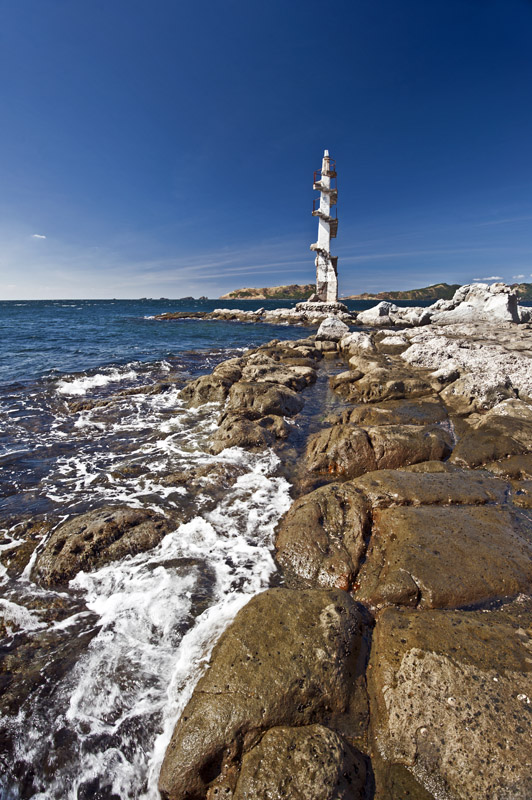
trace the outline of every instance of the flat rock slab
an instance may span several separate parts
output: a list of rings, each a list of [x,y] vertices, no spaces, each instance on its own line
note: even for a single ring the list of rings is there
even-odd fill
[[[338,419],[339,422],[365,426],[374,426],[394,424],[407,424],[422,425],[438,423],[447,419],[447,411],[439,398],[426,398],[419,400],[391,400],[378,405],[359,405],[352,409],[345,410]]]
[[[297,585],[333,587],[347,590],[351,587],[365,548],[365,540],[370,528],[369,506],[363,494],[349,483],[326,485],[304,496],[295,502],[278,526],[276,538],[277,559],[284,569],[284,577]]]
[[[232,800],[249,800],[253,798],[272,800],[287,798],[294,800],[364,800],[365,770],[364,762],[360,755],[350,747],[344,739],[334,732],[320,725],[312,725],[299,728],[280,727],[271,729],[264,735],[259,744],[243,757],[241,771]]]
[[[366,428],[348,424],[338,424],[322,430],[309,438],[306,451],[307,465],[309,471],[354,478],[377,469],[392,469],[424,461],[444,459],[451,451],[451,438],[446,430],[438,426],[400,425],[384,425]]]
[[[200,680],[175,729],[162,765],[159,787],[163,800],[181,800],[205,797],[210,784],[229,781],[228,790],[233,792],[242,754],[254,747],[265,731],[272,727],[326,724],[329,716],[347,710],[355,677],[356,663],[361,641],[361,624],[355,603],[347,593],[337,590],[303,590],[271,589],[253,598],[238,614],[214,648],[208,670]]]
[[[358,576],[356,598],[375,607],[395,604],[434,608],[449,608],[467,606],[532,591],[532,522],[511,509],[492,505],[478,506],[428,506],[375,509],[373,516],[373,528],[366,560]]]
[[[42,551],[38,556],[32,572],[32,578],[43,585],[50,586],[65,584],[81,571],[90,571],[129,555],[145,551],[155,547],[165,535],[175,528],[175,523],[160,515],[148,510],[125,507],[106,506],[75,517],[60,525],[53,533]]]
[[[384,760],[384,769],[376,771],[377,797],[399,797],[385,785],[395,766],[406,767],[433,797],[445,800],[471,800],[477,798],[528,800],[532,795],[532,681],[531,600],[515,602],[494,611],[415,611],[403,609],[387,609],[379,615],[374,634],[368,677],[373,731],[376,747]]]
[[[488,463],[484,468],[497,476],[518,480],[523,479],[532,479],[532,454],[516,455],[497,461]]]
[[[448,505],[452,504],[481,505],[488,503],[504,503],[509,489],[509,483],[484,472],[457,469],[449,472],[423,473],[406,470],[384,470],[367,474],[353,481],[353,486],[357,487],[366,497],[373,508],[384,508],[392,506],[413,505]]]

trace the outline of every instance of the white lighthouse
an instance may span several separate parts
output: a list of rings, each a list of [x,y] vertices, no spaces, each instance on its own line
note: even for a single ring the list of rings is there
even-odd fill
[[[335,162],[329,157],[329,151],[325,149],[321,169],[314,172],[313,189],[320,191],[320,196],[314,200],[312,215],[318,218],[318,241],[310,245],[310,249],[316,252],[315,264],[316,268],[316,300],[328,303],[336,303],[338,299],[337,258],[330,255],[330,240],[337,237],[338,222],[336,210],[337,198],[336,171]]]

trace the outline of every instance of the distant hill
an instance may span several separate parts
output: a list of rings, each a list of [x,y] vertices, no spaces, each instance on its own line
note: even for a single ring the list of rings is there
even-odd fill
[[[519,284],[511,284],[512,288],[516,290],[521,300],[532,301],[532,283],[521,283]]]
[[[426,300],[451,299],[458,288],[460,288],[460,284],[456,284],[450,285],[446,283],[439,283],[423,288],[410,290],[381,292],[376,294],[365,293],[348,297],[347,299],[366,300]]]
[[[252,288],[246,288],[235,290],[223,295],[218,299],[286,299],[307,300],[315,291],[315,284],[298,285],[294,284],[274,287]]]

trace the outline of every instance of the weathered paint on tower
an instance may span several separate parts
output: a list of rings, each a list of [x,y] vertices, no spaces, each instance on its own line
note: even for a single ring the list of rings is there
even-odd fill
[[[325,149],[322,164],[322,168],[314,173],[313,189],[320,191],[320,197],[315,199],[312,215],[318,217],[318,240],[309,247],[316,252],[316,293],[320,301],[329,302],[337,302],[338,296],[337,265],[337,258],[330,255],[330,239],[337,236],[338,223],[336,211],[337,196],[336,173],[335,162],[329,157],[329,151]]]

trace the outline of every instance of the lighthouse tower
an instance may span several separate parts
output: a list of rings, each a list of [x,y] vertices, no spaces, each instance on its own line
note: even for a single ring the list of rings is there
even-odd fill
[[[322,302],[336,303],[338,299],[337,258],[330,255],[330,240],[337,237],[338,222],[336,210],[337,194],[335,162],[329,157],[329,151],[325,149],[321,169],[314,172],[313,189],[320,191],[320,196],[314,200],[312,215],[318,218],[318,241],[310,245],[310,249],[316,252],[315,264],[316,268],[316,299]]]

